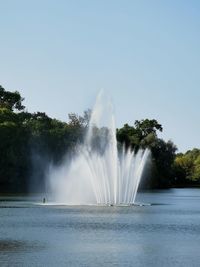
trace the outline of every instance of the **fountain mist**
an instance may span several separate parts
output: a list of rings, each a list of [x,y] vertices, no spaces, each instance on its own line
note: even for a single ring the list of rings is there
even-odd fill
[[[134,204],[140,180],[147,160],[149,156],[149,150],[139,150],[136,154],[129,149],[122,148],[119,152],[117,146],[115,122],[113,108],[111,103],[104,95],[103,91],[101,91],[98,96],[92,112],[88,130],[84,144],[77,149],[77,154],[71,162],[57,169],[51,167],[50,174],[50,184],[55,201],[57,202],[69,204],[110,204],[114,205],[125,204]]]

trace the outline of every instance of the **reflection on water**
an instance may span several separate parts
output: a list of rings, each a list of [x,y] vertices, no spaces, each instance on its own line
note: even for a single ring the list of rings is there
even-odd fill
[[[42,246],[37,244],[37,242],[32,242],[32,243],[24,241],[14,240],[0,240],[0,252],[14,252],[23,251],[27,251],[35,249],[40,249],[44,248]]]
[[[23,249],[26,247],[26,242],[19,241],[15,240],[0,240],[0,250],[1,252],[5,251],[7,252],[11,251],[15,251]]]
[[[200,266],[200,256],[199,252],[200,236],[200,211],[199,207],[200,199],[200,189],[176,189],[178,190],[160,191],[145,193],[139,195],[137,201],[145,203],[153,203],[153,206],[110,207],[62,206],[38,205],[38,199],[22,198],[0,198],[0,266],[83,266],[88,267],[101,266],[151,266],[159,267],[172,266]]]

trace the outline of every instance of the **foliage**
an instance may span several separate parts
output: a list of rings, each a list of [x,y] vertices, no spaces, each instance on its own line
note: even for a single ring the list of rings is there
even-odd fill
[[[28,135],[27,129],[22,125],[18,119],[18,116],[8,109],[2,108],[0,111],[0,138],[1,142],[0,143],[0,176],[1,190],[12,191],[17,191],[19,185],[24,188],[21,190],[26,190],[26,186],[25,175],[28,175],[28,166],[30,162],[28,162],[28,156],[27,158],[28,153],[27,149],[26,142]],[[2,189],[2,184],[4,185]]]
[[[82,117],[74,113],[69,113],[69,122],[64,122],[51,118],[46,114],[42,112],[30,113],[25,111],[25,107],[22,105],[23,99],[19,93],[7,91],[0,85],[0,186],[0,192],[26,192],[31,181],[36,185],[40,185],[41,189],[45,186],[44,178],[46,170],[50,161],[57,165],[62,161],[67,152],[69,156],[76,150],[76,146],[82,143],[89,124],[91,114],[91,110],[85,111]],[[140,121],[136,120],[133,126],[126,124],[121,128],[117,130],[116,134],[119,146],[131,147],[135,152],[140,148],[150,148],[152,156],[151,175],[148,176],[148,186],[152,188],[163,188],[180,185],[195,183],[200,183],[200,149],[194,149],[183,154],[176,154],[176,146],[170,141],[166,142],[158,137],[158,133],[163,131],[162,125],[158,123],[155,119],[146,119]],[[107,128],[103,127],[101,129],[94,127],[95,134],[92,142],[93,148],[101,148],[102,154],[109,139],[109,132]]]
[[[7,91],[1,86],[0,87],[0,108],[4,107],[9,109],[10,110],[16,110],[20,111],[24,109],[25,108],[22,104],[23,99],[18,91],[13,92]]]
[[[125,147],[131,147],[137,151],[140,148],[149,148],[152,153],[152,172],[151,177],[148,182],[148,185],[153,188],[168,187],[171,185],[173,174],[172,168],[175,156],[176,148],[174,144],[170,141],[166,142],[158,137],[158,132],[161,132],[163,130],[161,125],[157,121],[153,119],[153,120],[146,119],[140,121],[136,120],[134,126],[130,126],[126,123],[123,128],[117,130],[117,136],[118,142],[125,145]]]
[[[131,147],[137,150],[137,149],[141,147],[145,148],[146,147],[150,147],[154,143],[157,138],[157,131],[162,131],[162,127],[156,120],[152,120],[146,119],[140,121],[136,120],[134,126],[130,126],[126,123],[123,128],[119,129],[117,129],[117,140],[121,143],[125,144],[126,147]]]
[[[177,155],[174,163],[174,167],[176,176],[176,179],[177,183],[181,184],[185,179],[187,183],[200,183],[200,149],[196,149],[195,147],[195,149],[187,151],[185,154],[179,154]]]
[[[69,122],[62,122],[51,118],[43,112],[29,113],[24,111],[24,107],[22,104],[23,99],[19,93],[6,91],[3,87],[0,86],[0,169],[0,190],[14,192],[27,191],[27,185],[30,184],[30,179],[34,178],[36,183],[44,186],[44,178],[47,165],[51,162],[58,165],[66,153],[73,153],[78,143],[82,143],[85,130],[88,124],[90,114],[90,110],[84,112],[83,117],[73,114],[69,114]],[[32,173],[36,173],[35,177],[31,177]]]

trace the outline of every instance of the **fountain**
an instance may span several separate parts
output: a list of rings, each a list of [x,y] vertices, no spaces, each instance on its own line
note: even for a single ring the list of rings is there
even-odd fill
[[[144,150],[140,150],[136,153],[130,149],[121,148],[117,148],[116,131],[113,108],[110,100],[106,98],[102,90],[98,96],[92,112],[84,144],[78,147],[76,156],[69,162],[58,168],[51,168],[49,177],[50,184],[55,202],[72,205],[88,205],[92,204],[101,205],[130,205],[135,203],[136,195],[142,174],[150,153],[148,149]]]

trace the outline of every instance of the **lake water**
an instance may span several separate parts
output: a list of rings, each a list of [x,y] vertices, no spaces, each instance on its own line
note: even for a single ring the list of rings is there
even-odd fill
[[[149,206],[114,207],[74,206],[61,206],[41,205],[37,203],[41,198],[16,198],[12,197],[6,198],[0,197],[0,267],[29,266],[54,266],[58,267],[67,266],[83,266],[87,267],[104,266],[142,266],[164,267],[175,266],[200,266],[200,189],[172,189],[167,191],[159,191],[138,194],[137,201],[147,203],[153,203]]]

